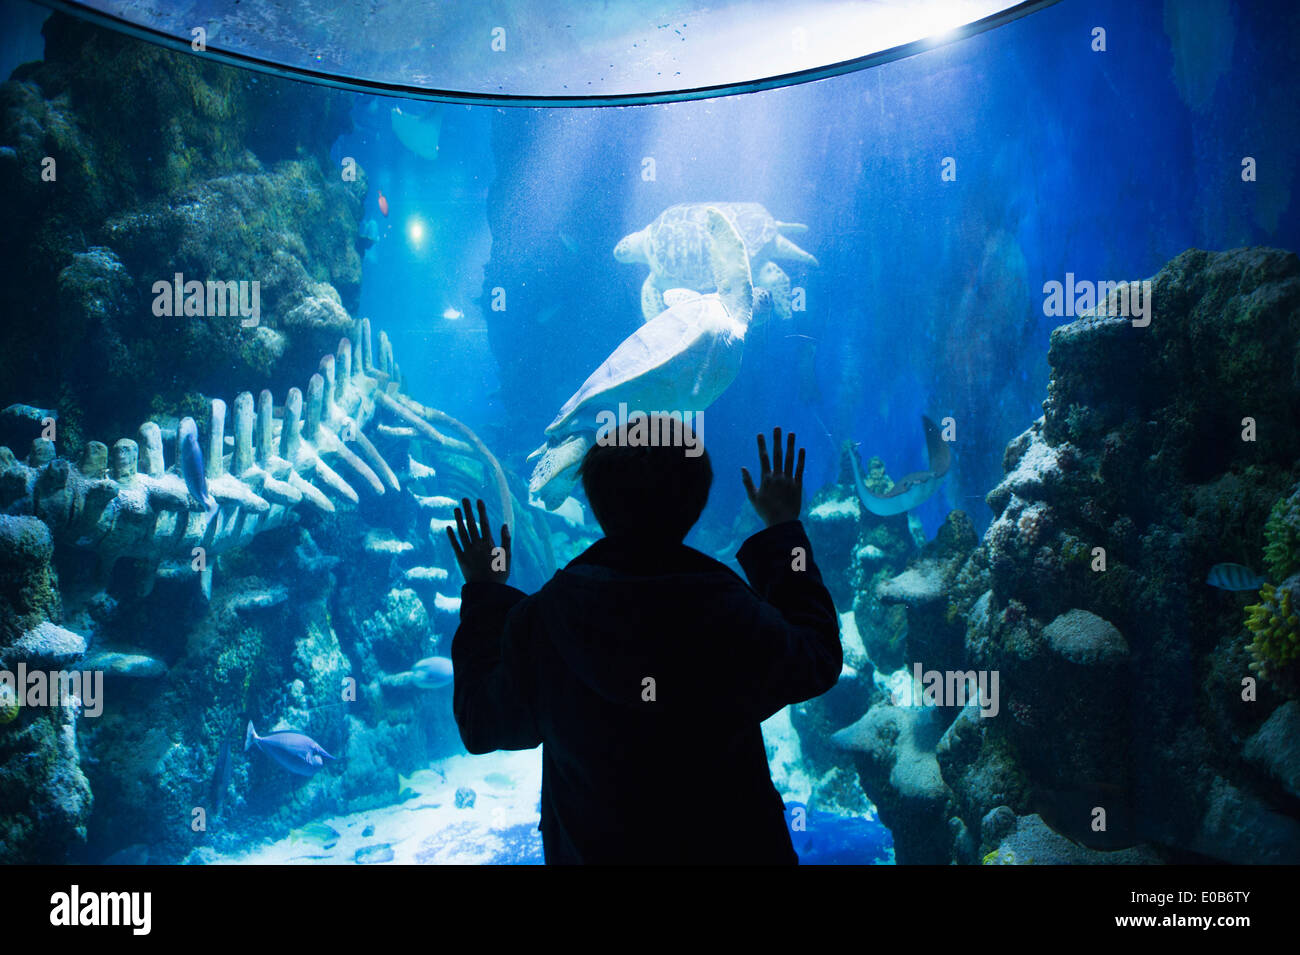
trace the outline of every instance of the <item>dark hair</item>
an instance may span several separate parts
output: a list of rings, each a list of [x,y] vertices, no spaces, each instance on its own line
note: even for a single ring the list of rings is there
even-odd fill
[[[621,429],[611,430],[588,450],[579,469],[583,486],[593,513],[607,537],[679,543],[699,518],[706,504],[712,481],[712,466],[703,445],[695,440],[692,429],[678,418],[655,414],[646,418],[639,435],[664,436],[671,433],[679,437],[678,443],[637,441],[638,429],[635,415]]]

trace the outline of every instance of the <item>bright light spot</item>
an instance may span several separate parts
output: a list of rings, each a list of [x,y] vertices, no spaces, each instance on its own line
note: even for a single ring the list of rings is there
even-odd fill
[[[914,21],[919,28],[920,34],[936,45],[943,43],[953,38],[959,28],[979,18],[984,11],[973,9],[971,4],[959,2],[944,2],[940,0],[920,9],[916,12]]]
[[[458,320],[463,317],[463,312],[453,307],[449,307],[442,312],[442,317],[447,320]]]
[[[426,227],[423,221],[418,217],[413,216],[408,220],[407,227],[407,233],[408,239],[412,245],[417,248],[421,247],[424,243],[427,233]]]

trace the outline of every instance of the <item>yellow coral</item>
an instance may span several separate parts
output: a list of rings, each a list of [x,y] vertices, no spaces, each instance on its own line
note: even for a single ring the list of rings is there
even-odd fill
[[[1294,612],[1292,604],[1292,587],[1285,585],[1278,587],[1265,583],[1260,590],[1260,602],[1246,607],[1246,627],[1254,636],[1248,648],[1254,660],[1249,667],[1260,676],[1276,680],[1284,670],[1295,665],[1300,658],[1300,616]]]

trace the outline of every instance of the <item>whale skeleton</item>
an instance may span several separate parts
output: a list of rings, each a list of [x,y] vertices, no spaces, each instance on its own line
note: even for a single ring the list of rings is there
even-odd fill
[[[94,549],[104,580],[122,557],[144,560],[148,570],[140,590],[147,594],[157,576],[175,576],[179,564],[198,572],[203,593],[210,594],[212,557],[248,543],[255,535],[297,520],[300,506],[328,513],[360,502],[359,486],[375,496],[402,491],[401,481],[364,431],[383,433],[387,441],[402,437],[434,441],[444,452],[485,458],[501,490],[506,486],[499,464],[478,438],[454,418],[416,403],[401,393],[401,375],[387,334],[379,332],[378,363],[374,357],[369,319],[360,319],[333,353],[323,356],[305,391],[291,387],[281,407],[275,408],[271,391],[242,392],[234,400],[233,439],[226,438],[227,406],[222,399],[213,399],[203,465],[207,488],[217,507],[210,509],[194,499],[183,476],[180,434],[172,441],[170,461],[165,457],[163,431],[154,420],[141,424],[136,438],[121,438],[110,447],[92,440],[78,466],[56,455],[53,441],[37,437],[25,461],[0,446],[0,512],[36,515],[50,527],[55,543]],[[372,426],[381,409],[406,427]],[[444,435],[428,424],[428,418],[465,436],[464,442]],[[510,514],[508,490],[502,510]]]

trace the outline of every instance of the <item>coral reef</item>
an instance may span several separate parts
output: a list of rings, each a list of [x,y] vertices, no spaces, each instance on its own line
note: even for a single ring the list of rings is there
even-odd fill
[[[1287,497],[1279,499],[1271,511],[1264,530],[1266,544],[1264,552],[1264,565],[1269,576],[1275,581],[1282,581],[1300,571],[1300,485],[1297,485]]]
[[[1145,329],[1099,311],[1054,331],[1049,354],[1052,372],[1044,418],[1007,446],[1004,480],[987,497],[997,516],[949,597],[964,616],[969,664],[1001,671],[1005,716],[982,725],[980,745],[949,746],[939,761],[958,798],[957,811],[972,830],[1001,802],[1022,818],[1035,814],[1049,827],[1086,847],[1109,851],[1146,845],[1166,860],[1207,856],[1227,862],[1300,860],[1300,827],[1285,818],[1296,811],[1263,777],[1241,767],[1242,745],[1278,705],[1277,695],[1262,683],[1250,694],[1241,599],[1203,584],[1210,565],[1229,558],[1258,565],[1271,512],[1278,541],[1277,500],[1294,483],[1300,438],[1286,421],[1300,402],[1293,374],[1300,323],[1300,264],[1294,255],[1264,248],[1216,254],[1190,250],[1172,261],[1152,281],[1156,315]],[[982,791],[972,784],[987,774],[1022,783],[1010,794]],[[1283,652],[1276,642],[1260,641],[1262,652]],[[983,838],[987,850],[999,848],[999,839]]]
[[[1247,608],[1246,628],[1253,636],[1248,648],[1253,660],[1249,668],[1259,675],[1294,691],[1297,687],[1297,664],[1300,660],[1300,617],[1296,616],[1300,608],[1300,573],[1284,581],[1276,587],[1265,582],[1259,593],[1260,602]]]
[[[854,752],[863,787],[893,830],[899,859],[1013,862],[1300,862],[1295,749],[1280,742],[1295,721],[1295,577],[1295,485],[1300,436],[1291,423],[1300,401],[1300,262],[1293,253],[1252,248],[1217,254],[1191,250],[1170,261],[1153,280],[1154,319],[1144,328],[1101,308],[1053,331],[1049,356],[1052,371],[1042,417],[1005,447],[1004,477],[986,497],[996,517],[976,547],[968,522],[948,529],[949,548],[928,545],[872,586],[875,596],[906,608],[905,648],[928,668],[1000,676],[996,710],[927,708],[939,730],[922,741],[906,728],[919,717],[896,700],[877,702],[835,737]],[[1255,599],[1206,585],[1208,568],[1225,560],[1266,567],[1273,580]]]
[[[884,695],[873,679],[875,671],[889,672],[901,665],[905,654],[905,608],[880,602],[876,587],[894,575],[917,550],[906,516],[880,517],[865,511],[858,499],[850,457],[858,452],[850,442],[843,443],[837,483],[818,491],[809,503],[805,523],[820,568],[837,607],[852,610],[841,614],[841,634],[846,668],[837,685],[824,695],[791,708],[791,719],[799,735],[804,763],[814,778],[811,807],[858,813],[867,803],[861,789],[853,783],[859,759],[831,739],[834,732],[852,722]],[[879,458],[873,457],[863,470],[864,484],[882,494],[893,485]]]
[[[81,469],[35,448],[26,465],[13,462],[0,486],[32,492],[5,502],[50,520],[55,533],[34,517],[10,517],[44,533],[47,550],[66,559],[73,612],[91,635],[67,659],[102,671],[114,690],[101,718],[82,725],[79,735],[98,809],[87,825],[85,854],[96,860],[135,844],[148,845],[153,862],[197,858],[275,835],[322,813],[363,810],[392,800],[396,776],[459,750],[446,693],[395,678],[437,651],[456,621],[455,580],[439,563],[453,563],[441,526],[425,517],[431,507],[450,510],[452,498],[425,492],[452,488],[451,476],[470,473],[479,494],[499,465],[473,433],[446,415],[403,396],[391,344],[382,332],[375,365],[366,321],[322,361],[307,390],[305,414],[297,388],[277,410],[265,391],[256,412],[249,392],[236,399],[235,435],[225,442],[221,402],[214,401],[206,477],[219,507],[210,515],[188,500],[185,481],[162,470],[155,422],[146,423],[146,474],[89,477],[109,458],[105,446],[92,441]],[[309,780],[288,776],[274,763],[231,755],[249,718],[269,729],[298,729],[345,758],[346,770],[326,768]],[[208,600],[196,600],[190,545],[206,547],[209,568],[220,566]],[[550,567],[527,563],[536,550],[530,522],[517,530],[519,558],[533,575],[549,574]],[[69,476],[70,501],[41,494],[50,468]],[[150,587],[126,586],[122,575],[102,572],[115,561],[140,567]],[[126,538],[116,532],[126,500],[137,508],[139,534]],[[428,418],[462,430],[468,440],[446,437],[427,424]],[[52,646],[54,625],[45,620],[34,632]],[[203,827],[176,824],[202,810]],[[349,476],[347,480],[320,459],[325,455]],[[388,467],[389,459],[408,462],[398,473]],[[30,582],[17,595],[40,593]],[[509,514],[509,496],[496,503]],[[439,466],[422,465],[415,452]]]
[[[76,740],[81,708],[75,699],[70,705],[30,705],[29,689],[15,674],[66,666],[85,652],[85,638],[52,622],[62,616],[53,561],[54,547],[49,528],[35,517],[0,515],[0,668],[8,678],[3,681],[3,719],[0,723],[0,861],[9,864],[43,863],[72,852],[85,836],[92,805],[91,789],[83,770]]]
[[[917,549],[906,516],[880,517],[865,511],[858,502],[850,456],[858,453],[848,442],[842,446],[839,472],[836,483],[817,492],[809,504],[805,523],[820,566],[825,565],[824,577],[838,608],[851,607],[865,653],[877,669],[887,672],[903,664],[905,654],[902,640],[905,624],[903,610],[880,602],[876,587],[897,573]],[[882,494],[894,486],[879,458],[873,457],[863,470],[864,484],[871,490]],[[846,658],[852,665],[861,669],[867,660]]]
[[[54,13],[45,23],[46,60],[21,67],[0,89],[0,184],[14,203],[1,243],[9,347],[0,358],[8,405],[0,420],[0,661],[67,667],[103,675],[103,711],[4,705],[0,727],[0,856],[6,861],[197,860],[282,833],[324,811],[358,811],[393,799],[397,775],[459,750],[446,691],[386,680],[436,652],[455,624],[459,576],[441,526],[454,495],[484,496],[515,525],[518,575],[533,584],[554,569],[539,518],[520,514],[517,491],[486,444],[456,420],[405,395],[391,342],[351,316],[360,299],[359,223],[367,178],[341,176],[328,150],[350,123],[348,93],[263,78],[168,51]],[[306,780],[241,753],[247,720],[264,730],[298,728],[344,759]],[[257,284],[255,315],[222,308],[177,308],[158,283],[181,295],[182,282]],[[217,507],[209,514],[176,463],[186,416],[203,436],[204,479]],[[56,176],[40,177],[47,156]]]
[[[0,248],[0,298],[9,346],[0,357],[0,378],[14,394],[58,403],[61,449],[78,460],[88,434],[122,434],[152,414],[192,415],[195,393],[220,393],[232,376],[258,388],[285,379],[335,344],[359,302],[361,267],[356,238],[367,184],[363,172],[346,182],[329,158],[330,144],[350,126],[350,95],[304,84],[264,82],[254,74],[177,53],[55,12],[44,22],[45,59],[19,67],[0,88],[0,139],[16,160],[0,164],[0,188],[10,201]],[[156,314],[153,285],[178,273],[187,280],[260,283],[260,313],[256,327],[245,327],[239,315]]]

